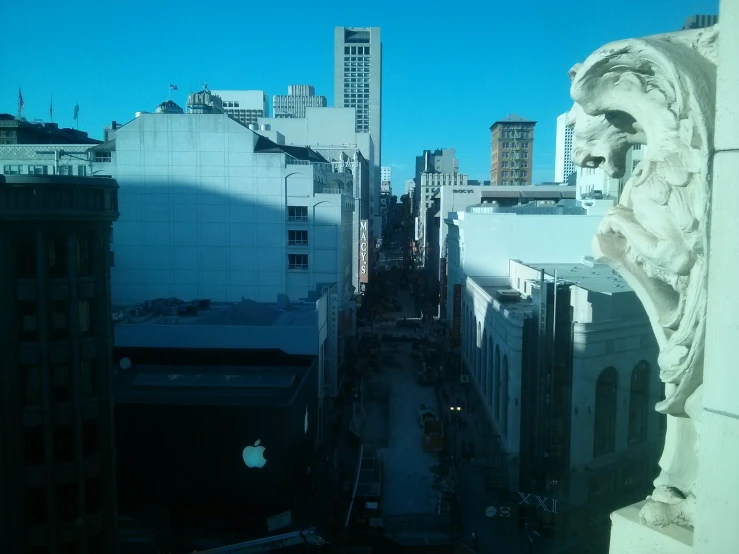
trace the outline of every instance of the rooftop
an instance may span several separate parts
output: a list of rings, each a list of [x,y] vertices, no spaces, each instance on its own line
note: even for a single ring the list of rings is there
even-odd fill
[[[523,123],[536,124],[536,122],[523,117],[517,114],[507,114],[503,119],[495,121],[490,127],[491,129],[499,124],[510,124]]]
[[[114,384],[116,403],[133,403],[181,405],[290,405],[315,366],[301,367],[181,366],[153,365],[135,365],[128,369],[117,368]]]
[[[307,146],[291,146],[278,144],[267,138],[259,134],[254,150],[255,153],[261,152],[266,153],[284,153],[296,159],[313,163],[330,163],[325,158]]]
[[[519,295],[514,299],[512,292],[515,292],[511,286],[509,276],[499,277],[477,276],[479,277],[468,277],[468,280],[490,297],[491,303],[496,310],[504,313],[508,318],[523,320],[532,313],[532,308],[531,299],[522,297]],[[505,296],[510,296],[512,299],[506,299]]]
[[[558,280],[565,280],[583,289],[594,292],[609,295],[627,292],[633,292],[631,288],[621,276],[612,270],[609,266],[595,262],[590,258],[586,258],[585,262],[576,264],[568,263],[519,263],[538,271],[544,270],[545,274],[553,278],[556,270]]]

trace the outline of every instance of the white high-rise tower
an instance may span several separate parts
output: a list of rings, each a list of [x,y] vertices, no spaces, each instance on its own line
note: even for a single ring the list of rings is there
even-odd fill
[[[560,183],[567,183],[577,171],[572,161],[572,142],[573,132],[572,128],[566,125],[567,112],[557,117],[556,136],[555,171],[554,181]]]

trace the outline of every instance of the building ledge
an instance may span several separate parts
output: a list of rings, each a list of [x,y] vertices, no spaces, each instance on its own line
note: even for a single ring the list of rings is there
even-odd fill
[[[693,535],[693,529],[673,524],[663,528],[652,527],[641,524],[639,520],[639,513],[646,500],[620,509],[611,514],[612,525],[609,550],[609,554],[687,554],[692,553]]]

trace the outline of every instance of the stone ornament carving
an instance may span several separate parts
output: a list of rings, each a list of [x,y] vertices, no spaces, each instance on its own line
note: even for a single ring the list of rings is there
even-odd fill
[[[614,42],[601,48],[570,70],[573,105],[567,120],[573,127],[573,162],[582,167],[601,167],[613,178],[623,178],[627,151],[635,144],[646,145],[645,157],[622,188],[619,203],[606,213],[592,244],[596,257],[620,273],[638,295],[648,315],[659,346],[660,379],[665,383],[665,397],[655,408],[667,416],[667,434],[654,491],[640,514],[643,523],[662,526],[674,522],[693,525],[698,465],[697,441],[700,425],[705,330],[710,187],[715,101],[716,45],[717,27]]]

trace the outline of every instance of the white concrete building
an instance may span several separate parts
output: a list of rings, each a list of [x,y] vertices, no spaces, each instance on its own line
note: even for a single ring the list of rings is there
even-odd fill
[[[268,99],[264,91],[258,90],[214,90],[210,91],[221,98],[223,111],[234,119],[246,125],[252,124],[256,124],[259,117],[269,117]]]
[[[145,299],[170,297],[199,298],[233,302],[245,298],[260,302],[274,301],[282,292],[295,301],[321,292],[323,286],[337,283],[342,299],[350,295],[352,254],[351,227],[354,205],[351,193],[353,185],[350,173],[336,173],[324,158],[307,148],[285,148],[261,136],[225,115],[190,115],[146,114],[116,129],[114,157],[106,168],[118,180],[120,218],[114,227],[115,266],[111,272],[113,302],[132,305]]]
[[[382,166],[381,169],[381,182],[386,183],[391,183],[392,167],[390,166]]]
[[[608,267],[584,257],[582,263],[530,264],[510,259],[509,277],[468,277],[463,287],[461,307],[461,348],[465,371],[469,373],[483,413],[511,461],[510,486],[519,491],[528,481],[528,476],[544,457],[539,447],[549,454],[542,473],[552,480],[538,490],[523,490],[551,498],[570,509],[587,505],[589,509],[600,510],[603,478],[612,482],[610,494],[640,495],[640,488],[649,489],[652,467],[657,462],[665,430],[665,418],[651,409],[662,393],[657,362],[658,349],[646,313],[630,287]],[[552,409],[536,396],[537,372],[552,363],[547,354],[537,359],[540,344],[550,344],[558,332],[558,348],[552,372],[543,374],[553,388]],[[556,332],[550,321],[543,331],[540,322],[555,305],[540,295],[542,271],[550,289],[556,272],[565,305],[558,309]],[[544,429],[550,423],[552,436],[541,445],[534,438],[533,428]]]
[[[576,176],[576,168],[572,160],[572,140],[573,132],[572,128],[566,125],[567,112],[566,112],[557,117],[555,143],[555,170],[554,181],[558,183],[567,183]]]
[[[585,215],[582,209],[573,208],[529,206],[529,214],[525,211],[516,212],[514,208],[499,208],[484,205],[470,207],[464,212],[453,213],[445,222],[448,227],[447,242],[447,276],[446,309],[447,319],[452,319],[453,285],[465,283],[468,277],[508,277],[510,259],[534,259],[544,263],[576,263],[591,252],[591,239],[601,219],[601,215]]]
[[[359,274],[359,228],[361,220],[367,220],[370,236],[369,244],[374,245],[376,239],[382,236],[381,226],[375,227],[375,215],[381,215],[381,211],[376,212],[375,203],[380,203],[380,190],[373,187],[370,177],[374,152],[371,135],[367,133],[357,133],[355,129],[355,108],[309,108],[305,110],[305,118],[259,118],[259,133],[272,139],[290,146],[308,146],[330,161],[336,170],[349,170],[352,174],[354,187],[352,193],[356,210],[352,227],[352,243],[355,249],[352,278],[355,290],[360,291]]]
[[[430,255],[438,257],[440,250],[429,246],[430,242],[438,243],[438,239],[432,228],[436,213],[434,209],[436,200],[442,187],[467,187],[468,179],[467,174],[457,173],[446,173],[424,172],[421,176],[420,186],[418,192],[419,196],[418,207],[418,236],[419,248],[424,266],[428,263]]]
[[[327,100],[325,96],[316,96],[314,86],[310,85],[288,85],[288,95],[275,95],[273,98],[273,109],[272,116],[276,118],[301,118],[305,117],[306,108],[311,107],[327,107]],[[265,112],[262,117],[268,117],[269,114]]]

